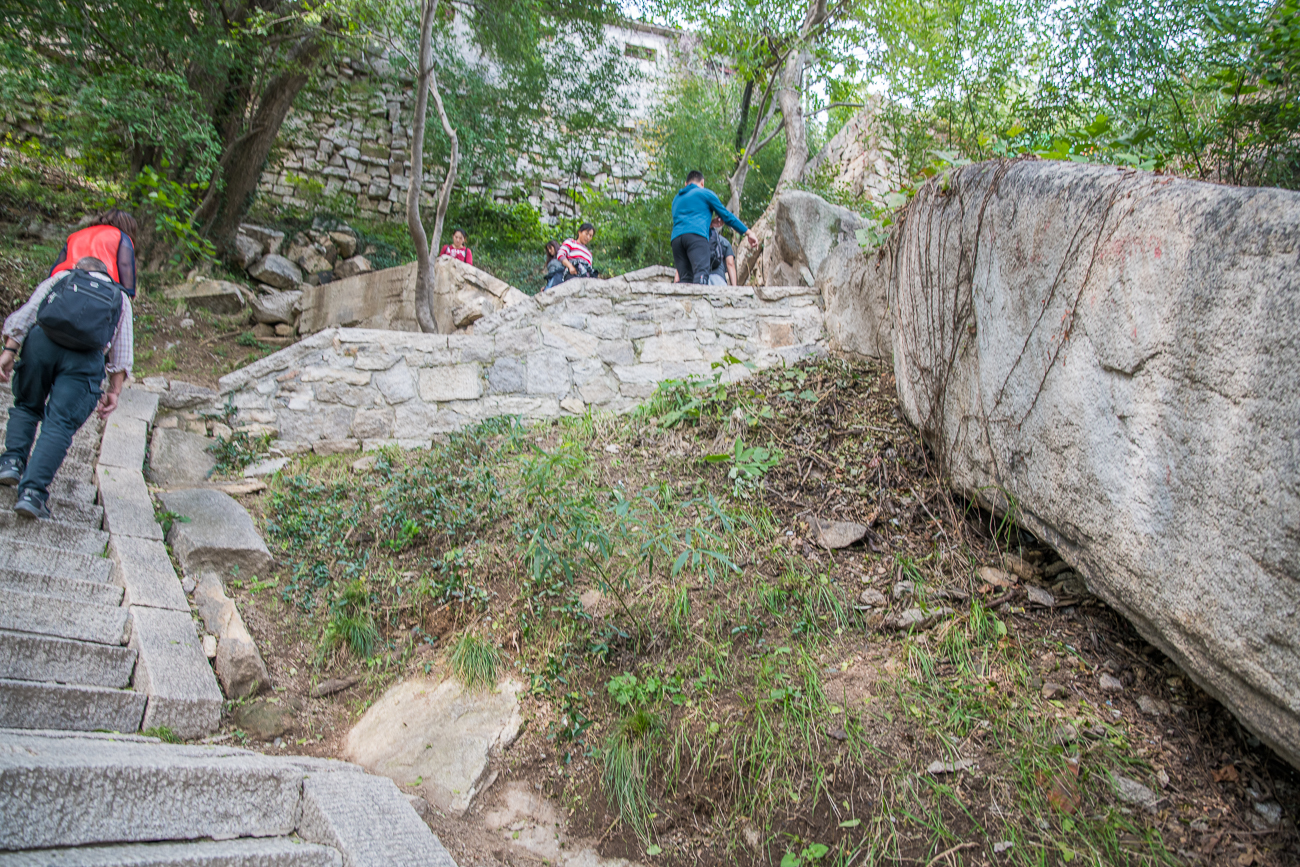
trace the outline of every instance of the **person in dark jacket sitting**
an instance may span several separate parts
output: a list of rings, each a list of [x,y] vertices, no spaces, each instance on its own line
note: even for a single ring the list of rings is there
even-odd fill
[[[40,284],[27,302],[5,320],[3,328],[3,349],[0,353],[0,384],[12,381],[13,405],[9,410],[4,453],[0,457],[0,484],[20,487],[14,511],[24,518],[49,518],[48,488],[62,463],[75,433],[97,408],[100,418],[107,418],[117,407],[118,397],[133,365],[132,290],[120,292],[122,310],[109,344],[81,352],[61,346],[48,337],[37,320],[41,305],[51,290],[73,276],[71,270],[57,272]],[[75,263],[76,270],[110,281],[109,267],[96,257],[83,257]],[[102,392],[102,383],[107,372],[109,388]],[[35,439],[38,424],[41,430],[39,440]]]

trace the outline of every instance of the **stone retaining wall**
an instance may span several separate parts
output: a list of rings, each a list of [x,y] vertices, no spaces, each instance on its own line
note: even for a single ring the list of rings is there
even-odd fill
[[[722,287],[592,280],[575,280],[478,321],[471,335],[441,335],[347,328],[328,329],[221,379],[221,391],[235,404],[237,426],[258,430],[275,429],[285,451],[310,449],[325,454],[393,443],[408,447],[427,447],[434,437],[494,416],[511,415],[540,420],[597,408],[622,413],[649,396],[661,380],[710,374],[726,354],[761,367],[790,362],[825,350],[820,299],[815,287]],[[735,364],[723,372],[730,379],[745,375],[747,368]]]

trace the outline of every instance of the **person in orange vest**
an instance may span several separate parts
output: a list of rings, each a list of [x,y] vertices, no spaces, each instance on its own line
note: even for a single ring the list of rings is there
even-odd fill
[[[136,220],[127,212],[114,208],[102,211],[91,225],[73,233],[69,236],[49,276],[72,269],[82,258],[91,257],[99,260],[107,266],[107,274],[133,298],[136,293],[136,268],[134,241],[139,232]]]

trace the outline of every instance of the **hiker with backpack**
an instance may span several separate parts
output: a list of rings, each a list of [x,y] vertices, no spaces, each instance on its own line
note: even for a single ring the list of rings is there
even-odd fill
[[[61,269],[41,283],[28,301],[5,320],[2,333],[4,346],[0,353],[0,384],[12,381],[13,405],[9,410],[4,452],[0,457],[0,484],[20,488],[13,511],[26,518],[49,518],[49,486],[63,461],[74,435],[97,407],[100,418],[107,418],[117,407],[119,395],[133,365],[133,291],[114,281],[109,264],[95,257],[81,257],[71,269]],[[109,380],[106,392],[101,389],[106,372]]]
[[[709,284],[721,286],[736,285],[737,276],[734,247],[722,234],[723,221],[719,215],[713,214],[709,235],[710,253],[710,261]]]
[[[67,239],[49,276],[72,269],[82,258],[93,257],[106,266],[105,273],[133,297],[136,290],[136,268],[134,240],[138,233],[138,224],[129,213],[111,207],[97,215],[90,226],[72,233]]]

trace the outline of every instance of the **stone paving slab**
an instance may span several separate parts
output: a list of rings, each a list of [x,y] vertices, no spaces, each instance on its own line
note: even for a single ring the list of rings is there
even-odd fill
[[[144,606],[189,612],[189,605],[164,544],[160,540],[114,535],[110,537],[108,552],[113,565],[113,582],[126,591],[120,604]]]
[[[99,555],[73,552],[0,536],[0,569],[12,569],[34,574],[58,576],[74,576],[79,580],[105,582],[110,581],[112,570],[111,561]]]
[[[0,727],[92,731],[138,731],[145,708],[146,696],[130,691],[100,687],[0,679]],[[0,820],[0,848],[26,848],[17,846],[6,846],[4,842],[10,792],[3,773],[3,759],[0,760]]]
[[[14,680],[52,682],[119,689],[129,685],[135,665],[136,652],[130,648],[85,642],[34,634],[0,630],[0,678]]]
[[[210,568],[228,575],[232,566],[238,566],[244,578],[262,574],[272,565],[272,557],[246,510],[227,494],[211,489],[187,489],[160,493],[159,499],[168,511],[190,518],[188,522],[175,521],[166,538],[187,573],[193,576],[205,568]]]
[[[40,595],[87,602],[98,605],[117,607],[123,604],[124,592],[121,587],[104,582],[80,580],[76,578],[36,574],[0,566],[0,586],[7,591],[13,590]]]
[[[140,843],[41,850],[25,852],[0,853],[0,867],[343,867],[342,858],[336,850],[292,838],[275,837],[177,843]]]
[[[128,386],[120,393],[118,406],[113,415],[108,418],[110,423],[114,418],[125,417],[142,421],[151,426],[156,416],[159,403],[159,394],[137,386]]]
[[[303,781],[303,808],[298,833],[305,839],[340,850],[348,867],[456,867],[454,860],[390,779],[368,775],[327,773],[310,775]]]
[[[237,749],[146,743],[90,738],[53,738],[0,733],[0,851],[107,843],[287,836],[299,822],[304,770],[291,763]],[[143,713],[144,696],[122,693],[136,698]]]
[[[133,606],[129,609],[132,620],[130,646],[139,653],[133,681],[134,689],[148,696],[148,702],[141,728],[145,730],[164,725],[183,738],[199,737],[213,732],[219,726],[223,698],[189,612]]]
[[[129,634],[129,618],[127,609],[115,606],[96,605],[80,600],[73,600],[11,590],[6,596],[4,605],[0,607],[0,629],[41,634],[111,645],[124,645]]]
[[[143,468],[148,437],[148,422],[115,412],[106,420],[98,458],[99,466],[109,466],[139,471]]]
[[[11,540],[26,542],[76,553],[99,555],[104,551],[109,535],[104,531],[51,521],[36,521],[20,518],[12,511],[0,511],[0,533]]]
[[[141,470],[102,465],[95,470],[96,483],[99,489],[100,501],[104,509],[104,528],[115,536],[127,536],[161,541],[164,536],[154,517],[153,502]]]

